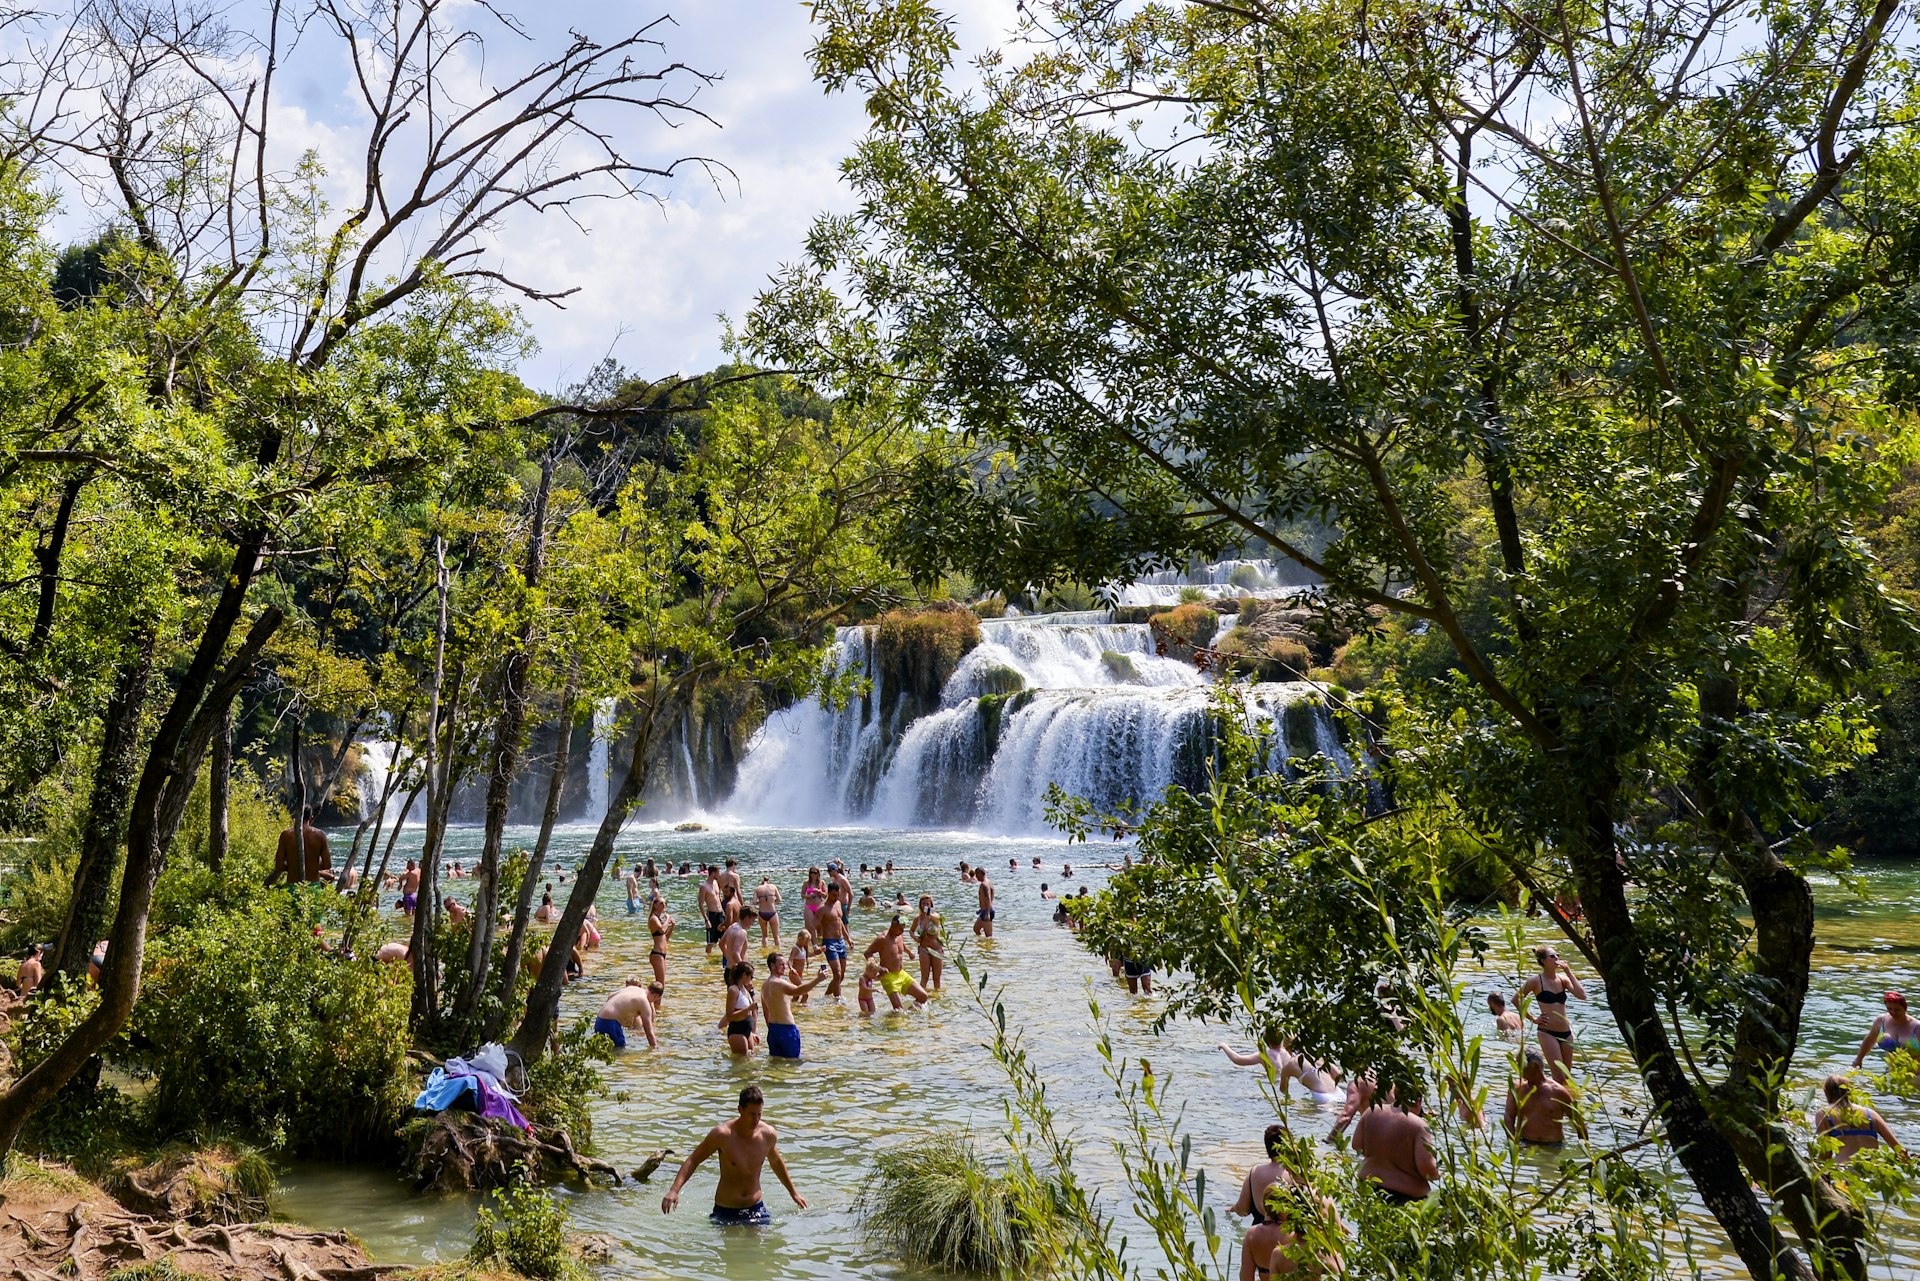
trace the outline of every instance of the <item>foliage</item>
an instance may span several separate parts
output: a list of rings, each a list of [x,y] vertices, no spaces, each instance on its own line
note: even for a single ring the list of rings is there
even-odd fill
[[[611,1063],[615,1056],[610,1040],[591,1033],[591,1019],[582,1019],[572,1028],[560,1033],[558,1049],[543,1055],[528,1065],[527,1086],[520,1099],[521,1108],[531,1121],[565,1131],[577,1150],[590,1155],[594,1150],[592,1104],[608,1092],[598,1064]]]
[[[910,661],[930,669],[951,671],[965,654],[980,643],[979,617],[947,601],[918,609],[888,611],[875,621],[880,645],[912,657]]]
[[[1203,648],[1212,641],[1218,628],[1220,615],[1208,605],[1195,602],[1180,605],[1151,617],[1148,622],[1156,637],[1194,648]]]
[[[571,1251],[566,1237],[571,1216],[565,1204],[530,1181],[501,1189],[494,1194],[494,1207],[481,1207],[476,1216],[474,1240],[467,1257],[472,1264],[502,1264],[531,1281],[583,1281],[587,1271]]]
[[[167,1255],[154,1260],[124,1266],[109,1272],[107,1281],[203,1281],[201,1274],[182,1269]]]
[[[151,1101],[157,1124],[170,1133],[227,1128],[298,1155],[365,1156],[386,1152],[405,1107],[408,991],[406,970],[367,959],[347,960],[326,951],[313,929],[337,921],[340,908],[328,890],[279,891],[160,936],[153,942],[145,992],[131,1029],[134,1062],[155,1078]]]
[[[1016,38],[963,67],[954,26],[926,0],[822,0],[815,76],[864,100],[872,127],[845,172],[859,195],[854,212],[818,222],[808,256],[763,297],[747,331],[758,350],[842,388],[911,386],[905,406],[948,447],[915,466],[897,550],[919,582],[959,573],[988,586],[1121,578],[1257,538],[1324,579],[1326,613],[1352,631],[1380,612],[1406,620],[1399,641],[1443,660],[1432,681],[1372,692],[1393,709],[1368,731],[1397,793],[1459,820],[1545,902],[1576,893],[1586,914],[1564,932],[1605,980],[1609,1006],[1656,1109],[1690,1139],[1674,1149],[1750,1271],[1864,1270],[1864,1223],[1787,1141],[1786,1081],[1802,1017],[1813,926],[1808,870],[1835,864],[1813,828],[1822,794],[1872,743],[1865,706],[1884,678],[1882,655],[1915,648],[1911,621],[1858,532],[1912,458],[1920,300],[1920,96],[1892,3],[1601,3],[1539,11],[1492,0],[1315,0],[1298,6],[1033,3]],[[1758,1184],[1786,1217],[1800,1252],[1783,1256]],[[1293,541],[1303,520],[1331,532],[1323,547]]]
[[[990,1164],[979,1152],[970,1133],[943,1128],[884,1149],[874,1157],[854,1210],[864,1228],[917,1264],[938,1269],[1007,1278],[1028,1275],[1041,1253],[1041,1242],[1055,1237],[1060,1229],[1055,1215],[1036,1223],[1031,1217],[1034,1204],[1050,1204],[1050,1197],[1031,1198],[1007,1169]]]
[[[0,902],[5,904],[4,924],[0,924],[0,950],[15,952],[32,943],[46,943],[57,939],[63,928],[72,894],[73,875],[78,861],[76,851],[47,849],[42,845],[0,876]]]

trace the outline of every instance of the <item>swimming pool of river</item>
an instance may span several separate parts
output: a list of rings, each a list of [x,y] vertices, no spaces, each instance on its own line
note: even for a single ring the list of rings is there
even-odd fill
[[[925,1010],[859,1017],[850,990],[844,1004],[815,998],[799,1015],[807,1058],[799,1064],[730,1060],[716,1022],[722,997],[718,961],[704,959],[694,878],[664,877],[661,886],[678,918],[658,1050],[628,1049],[608,1071],[615,1095],[599,1105],[594,1126],[602,1155],[624,1171],[659,1147],[684,1155],[714,1122],[731,1117],[739,1088],[758,1083],[808,1211],[796,1211],[768,1175],[774,1226],[759,1232],[715,1229],[705,1220],[714,1180],[711,1165],[692,1181],[676,1214],[662,1215],[659,1202],[675,1164],[668,1161],[650,1184],[567,1192],[575,1227],[621,1241],[610,1277],[750,1280],[919,1277],[923,1274],[870,1247],[851,1213],[872,1152],[940,1125],[999,1133],[1007,1080],[986,1047],[990,1031],[950,968],[948,993]],[[783,938],[796,929],[804,868],[837,857],[849,865],[895,863],[884,895],[931,893],[974,968],[1003,989],[1010,1025],[1021,1029],[1059,1115],[1077,1138],[1076,1171],[1117,1209],[1125,1177],[1111,1146],[1125,1120],[1094,1046],[1093,997],[1121,1054],[1150,1057],[1161,1091],[1185,1107],[1195,1164],[1205,1166],[1223,1212],[1272,1118],[1253,1069],[1233,1069],[1215,1047],[1234,1030],[1176,1022],[1155,1038],[1160,997],[1130,997],[1068,931],[1054,926],[1040,885],[1099,888],[1108,872],[1091,864],[1124,848],[937,832],[735,829],[682,832],[635,825],[621,837],[620,857],[698,863],[736,857],[749,886],[767,869],[784,892]],[[1823,883],[1815,980],[1798,1069],[1807,1090],[1822,1073],[1846,1068],[1884,988],[1920,986],[1920,865],[1879,863],[1859,869],[1859,896],[1835,882]],[[468,1247],[476,1200],[414,1195],[392,1175],[360,1168],[299,1164],[286,1173],[276,1210],[292,1220],[355,1232],[380,1262],[427,1262],[458,1257]],[[628,917],[620,883],[610,876],[597,901],[605,944],[562,1004],[568,1022],[590,1013],[626,973],[647,973],[645,916]],[[1590,981],[1591,1002],[1573,1014],[1581,1036],[1580,1075],[1623,1119],[1639,1091],[1603,1008],[1604,992]],[[994,868],[1000,908],[993,942],[971,942],[974,896],[952,870],[962,858]],[[1920,1275],[1920,1222],[1889,1222],[1875,1262],[1876,1276]],[[1903,1142],[1920,1142],[1920,1100],[1883,1099],[1880,1106]],[[556,832],[551,857],[570,873],[594,834],[586,826]],[[478,854],[478,830],[455,829],[445,857],[467,863]],[[855,911],[852,931],[862,947],[890,918],[881,910]],[[1293,1121],[1324,1132],[1333,1116],[1299,1100]],[[1490,967],[1473,990],[1513,990],[1515,977]],[[531,844],[532,831],[511,831],[508,844]],[[443,882],[463,898],[471,882]],[[1535,921],[1528,938],[1551,936]]]

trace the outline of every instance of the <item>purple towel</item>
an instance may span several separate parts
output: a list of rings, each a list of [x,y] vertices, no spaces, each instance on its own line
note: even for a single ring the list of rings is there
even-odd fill
[[[491,1076],[475,1071],[463,1062],[456,1061],[449,1064],[450,1075],[457,1079],[472,1080],[480,1102],[478,1110],[482,1116],[505,1120],[526,1131],[532,1131],[532,1125],[517,1108],[512,1098],[498,1087]]]

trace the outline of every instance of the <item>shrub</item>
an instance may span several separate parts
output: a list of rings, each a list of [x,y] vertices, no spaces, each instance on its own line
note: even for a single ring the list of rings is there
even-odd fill
[[[1194,648],[1202,648],[1211,642],[1217,632],[1220,615],[1206,604],[1188,603],[1154,615],[1149,621],[1154,633],[1164,639]]]
[[[1008,603],[1005,597],[1000,595],[991,595],[974,601],[971,606],[972,611],[979,619],[994,619],[1003,618],[1006,614]]]
[[[936,1131],[877,1154],[854,1209],[863,1226],[914,1262],[936,1268],[1009,1277],[1025,1273],[1055,1225],[1035,1222],[1017,1183],[1007,1169],[987,1163],[966,1132],[949,1129]]]
[[[500,1190],[494,1197],[499,1212],[483,1207],[476,1216],[475,1235],[467,1260],[480,1266],[503,1265],[533,1281],[576,1281],[587,1276],[584,1266],[572,1255],[567,1242],[570,1215],[567,1207],[547,1192],[526,1182]]]
[[[1206,602],[1209,598],[1205,590],[1197,586],[1183,586],[1178,593],[1178,599],[1181,604],[1196,604]]]
[[[1274,637],[1266,643],[1263,653],[1273,671],[1277,673],[1272,679],[1299,679],[1299,674],[1305,672],[1311,664],[1311,655],[1306,645],[1286,637]]]
[[[579,1152],[593,1152],[591,1104],[607,1092],[598,1064],[612,1062],[615,1054],[609,1039],[591,1034],[591,1021],[583,1017],[573,1028],[561,1034],[559,1048],[540,1057],[527,1068],[527,1086],[519,1102],[527,1118],[542,1125],[565,1130]]]
[[[1243,564],[1235,567],[1230,573],[1229,578],[1230,584],[1244,591],[1258,590],[1262,585],[1264,576],[1256,566],[1249,564]]]
[[[937,602],[921,609],[889,611],[877,620],[878,638],[883,647],[917,655],[950,671],[964,655],[980,643],[981,636],[978,617],[970,611],[951,602]]]
[[[137,1061],[156,1078],[151,1100],[156,1122],[170,1132],[227,1128],[301,1156],[376,1156],[388,1149],[405,1106],[410,977],[404,968],[336,957],[321,948],[312,927],[340,912],[338,901],[326,893],[278,891],[155,940],[132,1030]]]
[[[55,848],[45,841],[26,860],[9,871],[0,883],[0,903],[5,905],[6,924],[0,928],[0,951],[16,953],[31,943],[42,943],[56,940],[65,924],[78,852],[72,848]],[[111,891],[117,901],[117,878]]]

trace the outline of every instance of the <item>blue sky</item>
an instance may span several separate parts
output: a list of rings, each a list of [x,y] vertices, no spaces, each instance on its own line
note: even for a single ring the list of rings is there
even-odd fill
[[[580,288],[561,311],[533,303],[525,309],[542,349],[522,375],[542,390],[563,387],[609,354],[635,372],[653,376],[700,371],[721,360],[719,312],[739,318],[773,269],[797,257],[807,227],[817,213],[850,206],[836,169],[863,132],[864,114],[857,99],[827,97],[811,79],[805,55],[814,35],[800,0],[699,0],[670,6],[621,0],[504,0],[504,6],[532,27],[537,48],[547,53],[571,30],[613,39],[666,12],[678,25],[663,28],[667,58],[724,76],[697,100],[720,127],[691,123],[675,133],[656,128],[636,140],[635,153],[665,160],[686,152],[709,155],[730,167],[736,176],[716,186],[694,174],[659,189],[666,202],[591,205],[583,216],[586,236],[557,216],[515,225],[504,251],[548,285]],[[326,69],[311,69],[287,94],[317,127],[347,124],[327,166],[342,176],[357,168],[350,153],[352,102]],[[1012,24],[1015,0],[947,0],[961,25],[964,49],[975,50]],[[255,0],[245,0],[231,15],[237,26]]]

